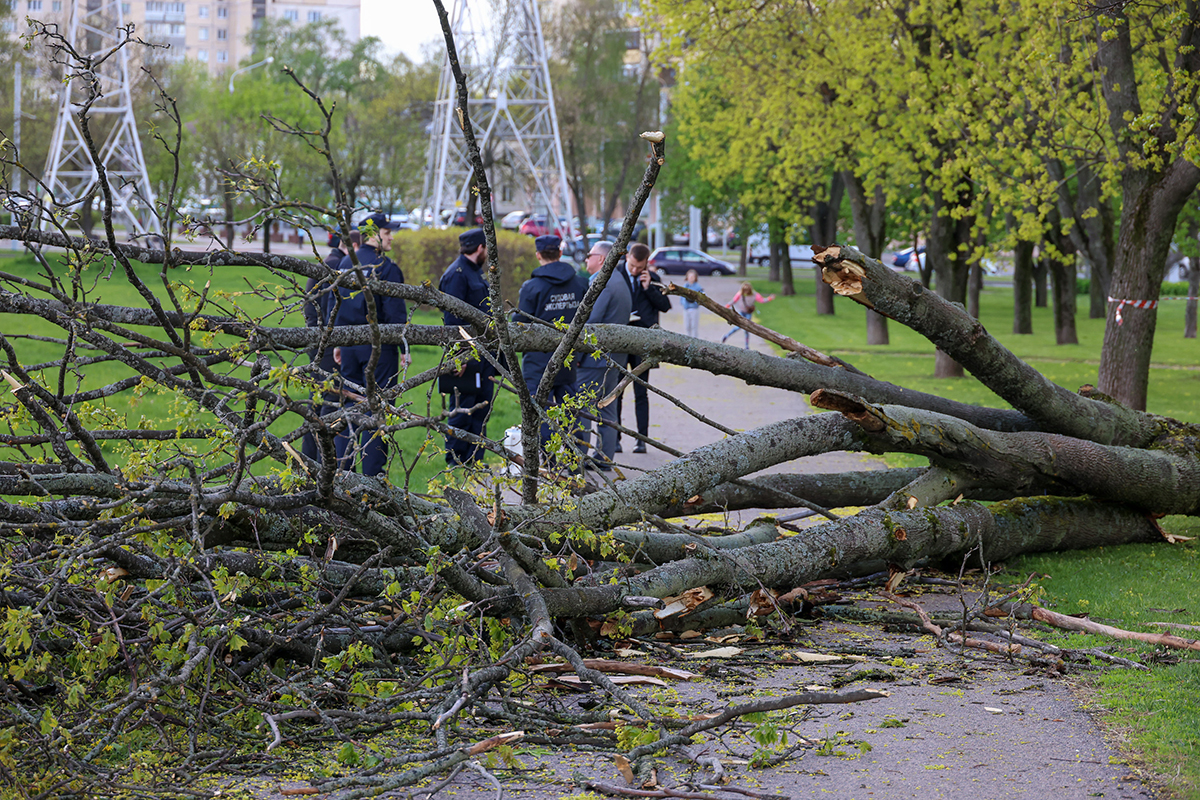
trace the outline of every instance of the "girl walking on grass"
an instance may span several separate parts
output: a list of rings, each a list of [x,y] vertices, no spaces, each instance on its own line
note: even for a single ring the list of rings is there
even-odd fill
[[[698,302],[683,298],[682,302],[685,319],[685,331],[687,336],[699,338],[699,329],[700,307]],[[690,269],[686,272],[684,288],[700,293],[704,293],[703,287],[699,284],[697,270]]]
[[[731,308],[744,318],[750,320],[758,303],[766,303],[776,298],[774,294],[764,297],[755,291],[749,282],[743,282],[732,300],[726,304],[726,308]],[[721,339],[722,344],[739,329],[743,331],[745,338],[744,349],[749,349],[749,343],[750,335],[748,331],[735,324]]]

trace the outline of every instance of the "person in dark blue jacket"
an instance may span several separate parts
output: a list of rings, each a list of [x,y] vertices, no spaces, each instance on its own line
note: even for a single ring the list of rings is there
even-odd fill
[[[365,277],[400,283],[404,282],[403,273],[386,254],[391,250],[392,231],[400,226],[381,213],[375,213],[363,220],[358,227],[364,240],[354,253]],[[345,434],[337,439],[338,460],[343,469],[353,469],[356,461],[361,460],[363,475],[378,475],[385,472],[387,459],[386,438],[373,429],[365,427],[358,432],[351,425]],[[335,348],[335,357],[343,380],[366,388],[366,369],[372,354],[372,347],[369,343]],[[334,322],[335,327],[368,325],[368,316],[366,292],[343,285],[338,288],[339,301]],[[382,344],[374,372],[375,381],[380,389],[394,387],[402,365],[407,366],[409,359],[407,345]],[[373,294],[377,322],[381,325],[407,323],[407,311],[404,299]],[[339,268],[343,273],[354,268],[354,260],[348,255],[340,263]],[[349,447],[357,438],[358,448]]]
[[[550,322],[563,321],[570,324],[588,287],[588,282],[571,266],[561,261],[561,237],[548,235],[539,237],[535,241],[539,265],[520,289],[518,307],[513,320],[526,321],[533,317]],[[528,352],[522,356],[522,374],[530,391],[536,395],[540,383],[545,380],[553,381],[548,405],[557,405],[576,392],[576,371],[574,363],[568,363],[555,375],[547,377],[544,373],[551,357],[550,353]],[[540,437],[543,448],[549,440],[551,433],[548,425],[542,424]]]
[[[449,426],[482,437],[486,437],[486,424],[494,394],[494,385],[490,379],[496,373],[490,363],[482,358],[464,362],[460,370],[439,379],[439,390],[448,396],[449,408],[457,409],[448,419]],[[477,228],[459,234],[460,255],[444,272],[438,286],[440,291],[457,298],[486,313],[490,312],[489,285],[482,272],[488,255],[484,231]],[[446,435],[446,460],[448,465],[471,464],[482,460],[484,451],[474,443]],[[443,312],[444,325],[470,327],[468,321],[448,310]]]

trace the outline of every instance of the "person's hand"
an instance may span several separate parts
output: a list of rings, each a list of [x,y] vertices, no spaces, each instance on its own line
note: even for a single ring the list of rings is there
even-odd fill
[[[648,288],[651,282],[651,276],[649,270],[642,271],[639,276],[639,279],[643,288],[644,289]]]
[[[402,368],[407,368],[411,363],[411,357],[409,353],[402,353],[400,356],[400,363]]]
[[[340,366],[342,362],[342,358],[341,347],[335,347],[333,350],[333,359],[336,364]]]
[[[764,302],[768,302],[774,300],[776,296],[772,294],[768,296]]]

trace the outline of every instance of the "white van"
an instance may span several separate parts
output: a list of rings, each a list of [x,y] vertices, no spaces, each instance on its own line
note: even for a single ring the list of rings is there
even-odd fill
[[[770,265],[770,244],[768,235],[764,231],[750,235],[749,239],[748,260],[763,266]],[[788,250],[789,260],[794,263],[800,262],[803,267],[811,264],[814,254],[812,246],[808,245],[789,245]]]

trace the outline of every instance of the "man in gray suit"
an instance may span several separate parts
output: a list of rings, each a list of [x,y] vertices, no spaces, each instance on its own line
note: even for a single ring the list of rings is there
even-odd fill
[[[589,324],[614,324],[625,325],[629,323],[632,306],[632,294],[630,286],[615,270],[592,309],[588,320]],[[577,371],[579,391],[595,391],[597,400],[606,396],[616,388],[622,372],[605,358],[586,355]],[[595,470],[610,471],[617,444],[617,430],[610,426],[617,423],[617,404],[615,400],[599,411],[601,422],[593,463]],[[611,242],[601,241],[594,244],[586,259],[586,267],[592,281],[597,277],[612,246]],[[611,353],[608,357],[623,367],[627,362],[627,353]],[[590,438],[590,426],[583,434],[585,440]]]

